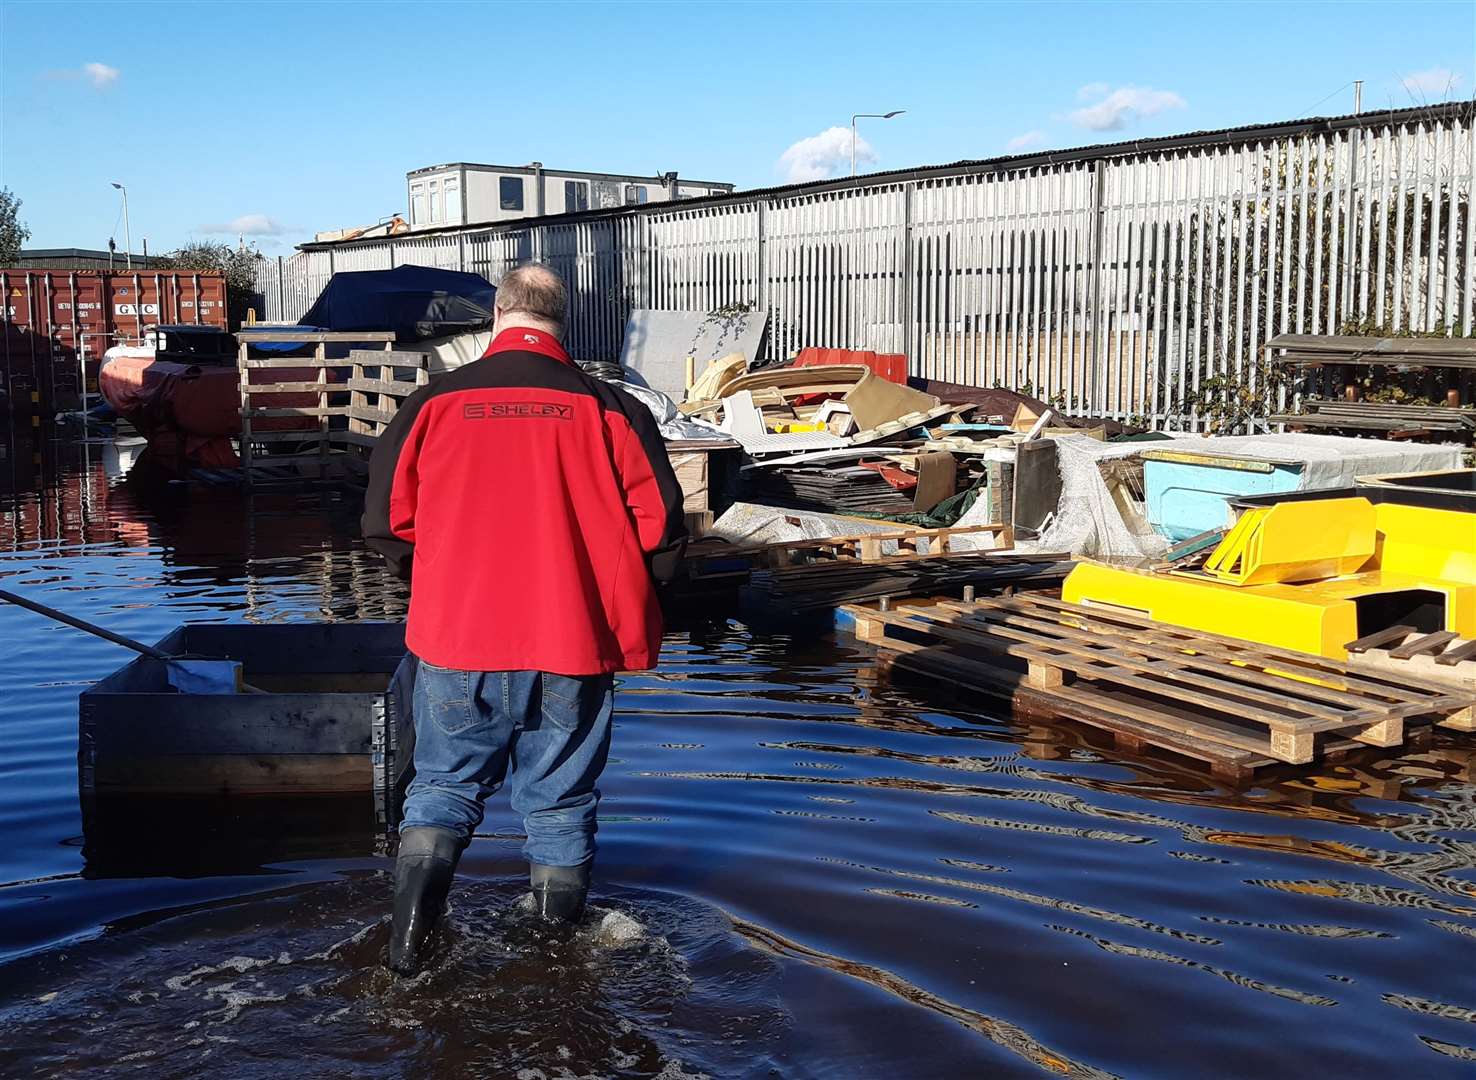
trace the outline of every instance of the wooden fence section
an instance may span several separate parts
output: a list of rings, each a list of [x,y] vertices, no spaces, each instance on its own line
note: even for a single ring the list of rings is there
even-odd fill
[[[319,470],[324,470],[335,448],[347,448],[354,459],[362,457],[396,413],[400,401],[428,382],[428,358],[424,353],[395,351],[393,331],[302,331],[287,327],[243,328],[238,334],[241,407],[241,462],[248,484],[261,467],[281,462],[281,456],[269,458],[256,452],[262,444],[293,443],[301,450],[315,446]],[[249,357],[249,345],[264,342],[307,342],[315,346],[311,357],[271,358]],[[344,358],[326,356],[329,342],[384,342],[383,350],[354,349]]]
[[[1460,729],[1476,705],[1476,693],[1407,675],[1353,670],[1347,665],[1318,657],[1157,624],[1127,612],[1064,603],[1044,595],[1024,594],[1011,598],[904,608],[889,612],[852,607],[858,637],[893,655],[894,663],[967,688],[1111,731],[1125,749],[1139,750],[1152,746],[1208,763],[1215,771],[1242,778],[1257,767],[1277,763],[1308,764],[1319,755],[1360,745],[1402,746],[1408,723],[1437,721]]]

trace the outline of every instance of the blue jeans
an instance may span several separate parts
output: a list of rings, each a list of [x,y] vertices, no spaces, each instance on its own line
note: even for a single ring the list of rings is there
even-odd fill
[[[530,862],[553,866],[579,866],[594,858],[599,794],[596,784],[607,760],[610,742],[613,687],[612,675],[573,677],[535,671],[472,672],[442,668],[420,661],[413,697],[415,775],[408,789],[401,828],[428,826],[451,830],[467,841],[483,819],[485,803],[511,771],[511,807],[523,817],[527,839],[523,852]]]

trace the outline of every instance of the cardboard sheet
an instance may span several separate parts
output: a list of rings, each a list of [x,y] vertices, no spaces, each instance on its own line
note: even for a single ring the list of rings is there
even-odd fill
[[[850,409],[860,430],[864,431],[879,427],[888,422],[912,413],[925,413],[940,406],[939,399],[911,388],[888,381],[868,372],[866,376],[842,398]]]
[[[940,502],[956,493],[956,462],[952,454],[945,452],[936,452],[919,455],[916,462],[918,482],[914,494],[914,509],[920,512],[929,511]]]

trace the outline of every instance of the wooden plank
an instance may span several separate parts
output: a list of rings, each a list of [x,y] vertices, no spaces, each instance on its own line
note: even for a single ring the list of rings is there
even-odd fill
[[[1476,658],[1476,640],[1470,640],[1447,651],[1433,659],[1436,664],[1442,666],[1452,666],[1463,661]]]
[[[348,390],[382,394],[398,397],[408,396],[422,387],[415,383],[407,381],[392,381],[388,380],[352,377],[344,384]]]
[[[1443,630],[1426,634],[1390,650],[1389,655],[1393,660],[1406,660],[1421,654],[1437,652],[1459,636],[1455,631]]]
[[[315,380],[310,381],[267,383],[252,383],[243,385],[242,389],[251,396],[287,393],[317,393],[320,389],[320,384]],[[345,389],[344,384],[331,384],[334,390],[340,390]]]
[[[429,363],[429,355],[422,352],[390,349],[380,350],[356,350],[349,351],[347,359],[349,363],[367,367],[381,366],[399,368],[427,368]]]
[[[269,418],[285,418],[302,417],[315,418],[349,415],[350,409],[346,406],[327,407],[313,406],[302,407],[252,408],[242,413],[256,419]]]
[[[380,341],[393,342],[397,334],[390,330],[327,331],[302,329],[289,327],[243,327],[236,332],[237,340],[248,344],[258,342],[300,342],[307,343]]]
[[[1345,648],[1348,653],[1363,653],[1373,649],[1380,648],[1397,641],[1401,641],[1409,635],[1416,632],[1415,627],[1406,625],[1396,625],[1364,636],[1346,644]]]
[[[350,366],[344,361],[321,361],[314,357],[296,357],[288,359],[279,358],[269,359],[247,359],[241,362],[240,366],[249,369],[315,368],[326,366],[331,367],[345,367]],[[251,384],[253,389],[258,384]]]
[[[341,412],[355,419],[378,424],[389,424],[396,415],[394,411],[365,406],[349,406]]]

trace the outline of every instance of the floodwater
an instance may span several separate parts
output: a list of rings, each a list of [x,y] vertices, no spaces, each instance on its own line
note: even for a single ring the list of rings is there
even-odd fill
[[[1401,756],[1376,751],[1334,767],[1237,791],[1171,762],[1124,758],[1076,727],[1013,723],[921,684],[888,680],[849,637],[758,634],[728,619],[670,633],[659,671],[621,679],[594,911],[572,938],[548,939],[521,914],[517,822],[497,803],[464,862],[440,955],[417,980],[395,980],[379,967],[390,888],[366,801],[345,807],[122,811],[84,833],[76,793],[76,694],[128,658],[121,649],[0,604],[0,836],[0,1075],[304,1077],[1074,1077],[1473,1076],[1476,1063],[1476,745],[1445,734]],[[0,583],[148,642],[186,620],[250,621],[394,619],[405,598],[357,541],[354,510],[335,495],[242,495],[145,482],[113,448],[9,445],[0,467]]]

